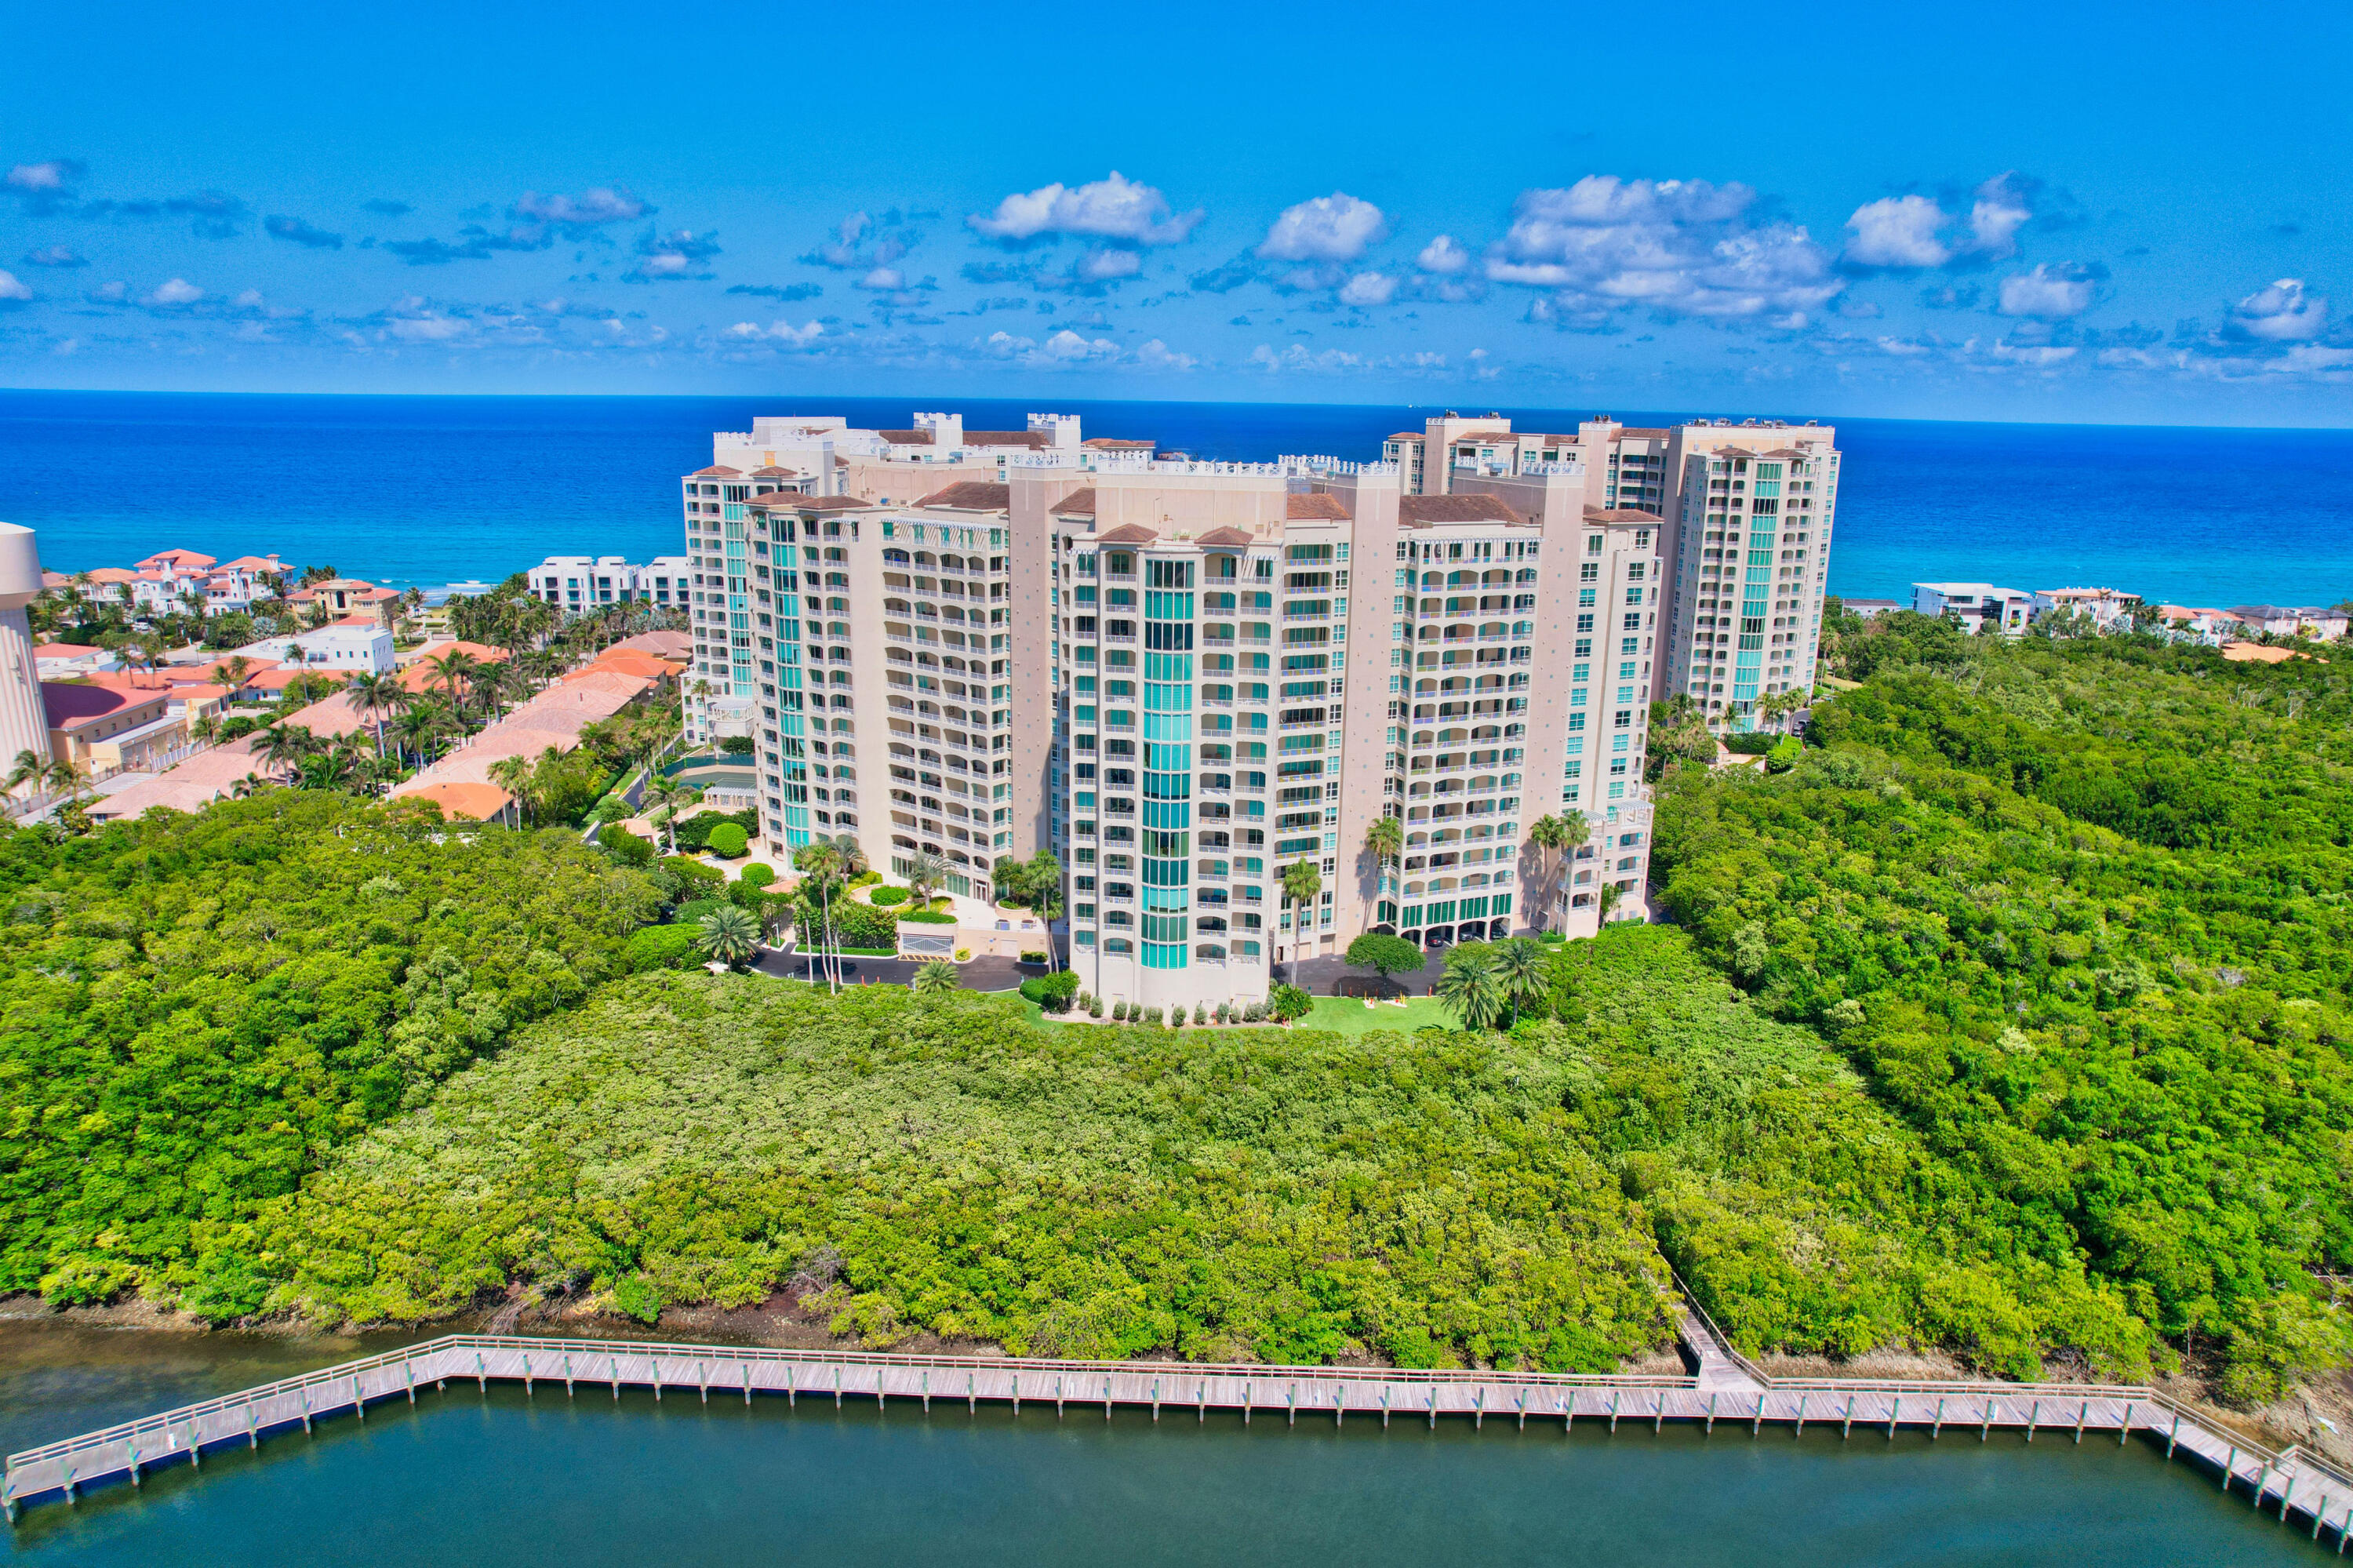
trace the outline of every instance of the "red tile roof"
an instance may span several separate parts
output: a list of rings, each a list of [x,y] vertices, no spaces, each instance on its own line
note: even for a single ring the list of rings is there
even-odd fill
[[[955,483],[919,501],[917,506],[976,511],[1004,510],[1009,503],[1009,485],[988,482],[967,481]]]
[[[1142,525],[1131,524],[1120,526],[1098,536],[1097,543],[1114,545],[1132,545],[1154,542],[1159,537],[1156,532]]]
[[[1246,546],[1253,542],[1253,535],[1243,530],[1229,526],[1217,528],[1198,536],[1195,542],[1204,546]]]
[[[741,477],[741,471],[730,467],[714,464],[697,471],[690,477],[700,478],[727,478]]]
[[[1516,523],[1525,521],[1515,510],[1492,496],[1472,493],[1449,494],[1400,496],[1399,520],[1411,525],[1451,522],[1499,522]]]
[[[1352,514],[1337,498],[1326,493],[1293,493],[1286,497],[1286,518],[1292,520],[1350,520]]]
[[[106,684],[42,683],[41,689],[46,722],[49,728],[72,731],[145,704],[162,705],[167,694],[161,690],[132,693]]]
[[[1046,432],[1027,430],[1012,431],[984,431],[965,430],[963,435],[963,443],[967,446],[1018,446],[1042,450],[1051,446],[1053,438]]]
[[[1096,489],[1089,485],[1074,491],[1048,508],[1050,513],[1058,515],[1093,516],[1097,509]]]

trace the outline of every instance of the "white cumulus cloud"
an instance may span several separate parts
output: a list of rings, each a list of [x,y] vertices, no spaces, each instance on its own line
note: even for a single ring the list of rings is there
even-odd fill
[[[145,298],[144,303],[159,307],[177,307],[195,303],[206,296],[203,290],[181,278],[174,277],[153,291]]]
[[[2242,299],[2230,313],[2225,334],[2272,343],[2301,342],[2318,336],[2327,325],[2329,311],[2327,299],[2309,294],[2302,280],[2283,279]]]
[[[1271,374],[1297,373],[1333,375],[1363,368],[1366,363],[1360,356],[1335,348],[1312,354],[1303,344],[1294,344],[1279,352],[1270,345],[1262,344],[1256,346],[1250,356],[1250,364]]]
[[[1969,249],[1976,254],[1993,260],[2004,260],[2017,253],[2016,232],[2033,217],[2030,196],[2039,185],[2011,171],[1987,180],[1977,188],[1971,208]]]
[[[77,166],[68,160],[47,160],[36,163],[14,164],[5,177],[5,185],[12,189],[34,193],[62,191],[79,173]]]
[[[1756,194],[1745,185],[1591,175],[1567,188],[1529,190],[1519,197],[1510,230],[1487,252],[1486,275],[1496,282],[1552,291],[1563,310],[1546,314],[1576,318],[1641,305],[1669,315],[1734,318],[1815,308],[1839,294],[1844,284],[1831,273],[1830,258],[1801,226],[1751,218]]]
[[[2041,263],[2026,272],[2005,278],[1999,288],[1998,308],[2002,314],[2048,321],[2063,320],[2083,313],[2097,301],[2099,283],[2106,278],[2106,269],[2096,263]]]
[[[789,321],[778,320],[764,329],[753,322],[738,322],[726,329],[727,335],[747,341],[770,343],[784,350],[805,349],[813,346],[825,333],[822,323],[813,319],[796,328]]]
[[[1077,281],[1085,283],[1096,283],[1139,275],[1142,269],[1142,259],[1136,250],[1113,248],[1092,250],[1079,260],[1072,274]]]
[[[1286,208],[1271,227],[1256,252],[1262,260],[1340,264],[1356,260],[1370,246],[1388,236],[1387,217],[1376,205],[1337,191],[1331,196],[1314,198]]]
[[[1163,192],[1112,171],[1106,179],[1072,187],[1055,183],[1003,197],[992,214],[969,216],[966,225],[986,238],[1017,243],[1046,236],[1071,235],[1106,239],[1139,246],[1170,245],[1184,241],[1205,215],[1200,209],[1176,215]]]
[[[1434,238],[1417,255],[1416,265],[1422,272],[1448,276],[1458,274],[1468,269],[1473,260],[1471,253],[1450,236],[1442,234]]]
[[[25,302],[33,299],[33,291],[12,273],[0,269],[0,302]]]
[[[592,228],[615,222],[633,221],[656,209],[623,187],[593,187],[575,196],[527,192],[512,206],[513,217],[575,229]]]
[[[1337,296],[1341,303],[1357,306],[1376,306],[1388,303],[1397,291],[1398,280],[1378,272],[1367,271],[1356,274],[1342,287]]]
[[[1869,202],[1856,209],[1846,224],[1851,235],[1843,257],[1852,266],[1897,270],[1925,269],[1942,265],[1952,254],[1937,236],[1949,217],[1933,200],[1916,194]]]

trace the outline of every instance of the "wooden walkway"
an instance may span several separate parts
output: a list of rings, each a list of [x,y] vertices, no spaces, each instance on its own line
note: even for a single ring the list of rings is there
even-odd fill
[[[1685,1423],[1747,1431],[1835,1425],[1845,1438],[1912,1430],[1988,1441],[1996,1429],[2031,1441],[2142,1438],[2209,1467],[2223,1488],[2243,1490],[2255,1510],[2332,1536],[2341,1555],[2353,1525],[2353,1478],[2296,1446],[2275,1452],[2206,1425],[2200,1415],[2147,1387],[1771,1379],[1729,1351],[1704,1321],[1687,1320],[1701,1375],[1667,1377],[1017,1360],[456,1335],[204,1402],[9,1456],[0,1495],[10,1520],[28,1503],[75,1499],[84,1488],[140,1480],[157,1465],[202,1462],[205,1453],[343,1416],[365,1421],[368,1405],[443,1389],[452,1380],[562,1386],[573,1397],[640,1389],[674,1396],[894,1401],[1005,1404],[1071,1410],[1149,1409],[1155,1420],[1238,1410],[1244,1420],[1467,1420],[1556,1423],[1565,1433],[1579,1423]]]

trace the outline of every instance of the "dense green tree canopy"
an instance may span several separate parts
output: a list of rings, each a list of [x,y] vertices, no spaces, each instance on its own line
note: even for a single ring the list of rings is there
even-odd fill
[[[564,833],[442,835],[437,820],[326,793],[278,790],[186,817],[164,814],[73,839],[25,829],[0,839],[0,1291],[41,1290],[61,1301],[104,1298],[129,1285],[201,1297],[219,1286],[194,1270],[203,1246],[316,1171],[333,1147],[427,1096],[441,1078],[501,1042],[512,1028],[571,1003],[618,968],[623,940],[658,906],[651,884]]]

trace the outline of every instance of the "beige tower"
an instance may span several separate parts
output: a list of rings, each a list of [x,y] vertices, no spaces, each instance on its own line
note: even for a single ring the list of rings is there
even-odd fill
[[[46,717],[26,609],[41,591],[42,574],[32,529],[0,523],[0,768],[13,768],[20,753],[29,750],[45,764],[50,759]]]

